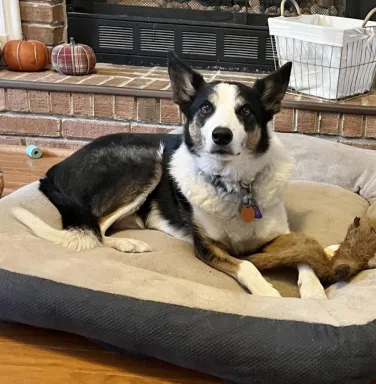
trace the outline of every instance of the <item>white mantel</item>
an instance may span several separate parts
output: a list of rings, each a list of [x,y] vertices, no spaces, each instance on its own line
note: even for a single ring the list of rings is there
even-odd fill
[[[0,0],[0,46],[3,47],[6,42],[11,39],[21,39],[22,35],[19,2],[18,0]]]

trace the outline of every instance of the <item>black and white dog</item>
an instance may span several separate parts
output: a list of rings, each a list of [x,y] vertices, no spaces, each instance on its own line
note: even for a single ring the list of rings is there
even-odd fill
[[[253,89],[239,83],[221,82],[206,83],[201,75],[188,67],[175,54],[169,53],[169,73],[174,99],[187,119],[183,135],[131,134],[116,134],[102,137],[90,143],[60,163],[51,168],[40,182],[40,189],[58,209],[62,217],[63,230],[53,229],[34,215],[20,208],[14,211],[15,216],[39,237],[78,251],[82,251],[102,246],[111,247],[124,252],[150,252],[149,245],[136,239],[107,237],[106,231],[114,224],[120,221],[127,227],[156,229],[175,237],[192,242],[197,256],[206,263],[236,279],[255,295],[279,296],[279,292],[268,283],[252,263],[241,259],[281,235],[290,232],[284,204],[284,196],[292,165],[289,154],[274,135],[269,125],[274,115],[279,112],[289,81],[292,66],[289,62],[279,70],[256,82]]]

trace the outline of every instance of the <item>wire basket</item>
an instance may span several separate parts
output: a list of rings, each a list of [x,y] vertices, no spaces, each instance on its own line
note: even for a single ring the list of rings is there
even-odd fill
[[[376,11],[376,7],[369,13],[365,20],[347,19],[329,16],[317,15],[301,15],[300,9],[295,0],[290,0],[295,6],[299,16],[287,18],[283,16],[269,20],[270,34],[272,35],[273,49],[276,68],[290,61],[293,65],[289,86],[291,91],[322,99],[338,100],[352,97],[363,94],[371,90],[376,72],[376,23],[372,22],[368,25],[370,19]],[[281,14],[283,15],[286,0],[281,2]]]

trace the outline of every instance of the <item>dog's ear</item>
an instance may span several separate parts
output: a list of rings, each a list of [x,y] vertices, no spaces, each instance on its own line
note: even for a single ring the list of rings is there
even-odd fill
[[[261,94],[261,100],[266,110],[270,112],[272,115],[278,113],[281,108],[281,103],[284,96],[287,90],[290,78],[292,68],[292,64],[293,63],[289,62],[284,65],[278,70],[269,75],[262,79],[257,80],[254,86]]]
[[[179,58],[174,52],[170,51],[168,54],[168,71],[172,88],[174,101],[179,105],[183,113],[187,115],[188,110],[197,92],[205,83],[203,76],[190,68],[183,62]]]

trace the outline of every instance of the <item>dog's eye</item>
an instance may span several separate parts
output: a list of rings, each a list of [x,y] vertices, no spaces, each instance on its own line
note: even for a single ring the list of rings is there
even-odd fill
[[[251,111],[249,107],[245,106],[241,108],[240,113],[243,117],[247,117],[251,115],[252,112]]]
[[[207,102],[203,104],[200,109],[201,113],[205,115],[208,115],[212,113],[213,109],[210,103]]]

